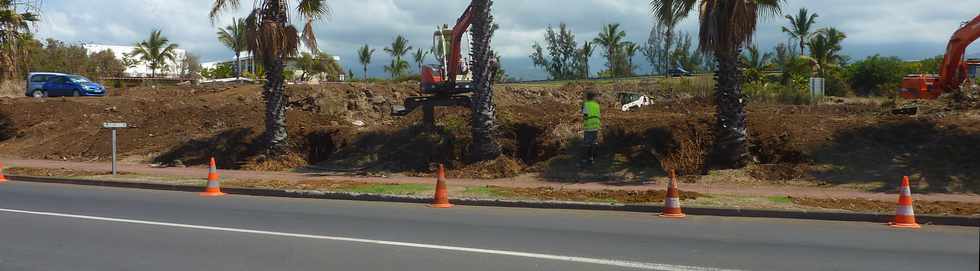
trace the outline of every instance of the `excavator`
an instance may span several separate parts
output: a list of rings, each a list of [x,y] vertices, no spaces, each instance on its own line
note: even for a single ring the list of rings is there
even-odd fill
[[[434,65],[424,65],[421,69],[420,90],[423,95],[404,98],[404,106],[392,106],[392,116],[406,116],[421,106],[423,110],[423,123],[428,127],[434,127],[434,108],[452,106],[471,107],[470,93],[482,86],[487,88],[492,82],[497,65],[490,49],[490,39],[493,29],[492,17],[490,11],[493,0],[472,0],[454,26],[450,28],[446,25],[438,27],[433,36],[433,53],[441,63]],[[469,40],[469,58],[463,59],[464,39]]]
[[[913,74],[904,76],[899,93],[905,99],[937,99],[942,93],[957,91],[969,76],[975,77],[977,68],[980,64],[980,60],[964,60],[966,48],[980,36],[980,14],[960,28],[953,34],[948,44],[946,53],[938,74]]]

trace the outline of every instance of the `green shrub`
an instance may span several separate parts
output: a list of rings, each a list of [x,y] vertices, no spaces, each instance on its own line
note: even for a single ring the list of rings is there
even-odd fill
[[[846,70],[848,81],[850,85],[858,95],[865,96],[878,96],[893,95],[905,74],[908,73],[905,63],[896,57],[882,57],[879,55],[875,55],[849,65]]]

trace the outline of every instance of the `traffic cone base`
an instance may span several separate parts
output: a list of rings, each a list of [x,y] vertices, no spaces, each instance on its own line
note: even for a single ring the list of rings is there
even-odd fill
[[[680,214],[674,214],[662,213],[664,214],[660,214],[659,217],[670,218],[682,218],[686,217],[686,215],[682,213]]]
[[[683,218],[687,216],[682,212],[680,202],[680,197],[679,192],[677,188],[676,181],[675,172],[671,169],[670,176],[670,180],[668,184],[668,188],[665,197],[665,204],[664,208],[663,213],[658,216],[668,218]]]
[[[901,223],[889,222],[889,226],[897,228],[921,228],[921,225],[916,223],[915,224]]]
[[[0,163],[0,183],[3,183],[7,181],[7,180],[3,173],[3,165],[4,164]]]
[[[437,174],[437,179],[436,190],[434,195],[433,202],[429,207],[434,208],[450,208],[455,206],[449,202],[448,193],[446,186],[445,173],[443,164],[439,164],[439,168]]]
[[[215,159],[211,158],[207,180],[207,186],[204,192],[200,193],[201,196],[218,196],[227,195],[220,191],[220,185],[219,176],[217,172]]]

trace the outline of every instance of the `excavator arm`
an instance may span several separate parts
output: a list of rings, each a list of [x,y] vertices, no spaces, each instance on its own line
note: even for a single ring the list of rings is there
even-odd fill
[[[933,99],[937,98],[944,92],[956,91],[967,78],[967,64],[964,60],[965,51],[980,35],[980,14],[955,32],[952,36],[949,41],[944,59],[940,67],[940,75],[926,74],[914,74],[905,76],[901,85],[900,95],[905,98],[914,99]]]
[[[939,80],[938,84],[941,89],[946,90],[953,90],[959,87],[966,78],[966,64],[964,60],[965,51],[968,46],[980,37],[980,14],[954,33],[949,42],[944,60],[940,69]]]

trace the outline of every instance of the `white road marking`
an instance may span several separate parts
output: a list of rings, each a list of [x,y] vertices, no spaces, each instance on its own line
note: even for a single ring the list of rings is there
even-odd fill
[[[124,223],[160,226],[204,230],[244,233],[262,235],[328,240],[394,246],[465,252],[500,255],[582,263],[651,270],[676,271],[738,271],[733,269],[721,269],[705,267],[676,265],[622,260],[593,258],[547,254],[463,247],[417,243],[378,240],[344,237],[279,232],[233,228],[185,224],[140,220],[104,217],[81,215],[47,212],[7,209],[0,208],[1,212],[49,216]]]

